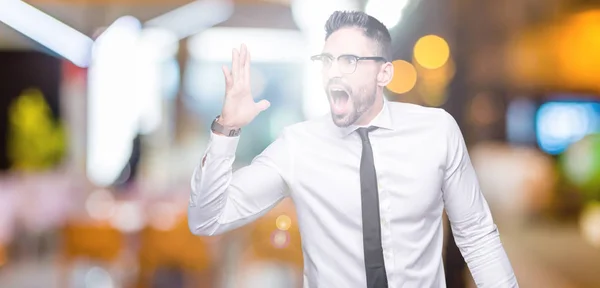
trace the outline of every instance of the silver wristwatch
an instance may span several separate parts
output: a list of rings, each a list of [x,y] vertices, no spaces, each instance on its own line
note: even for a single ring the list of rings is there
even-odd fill
[[[241,128],[232,129],[234,128],[224,126],[217,122],[220,116],[219,114],[213,121],[211,125],[211,129],[213,132],[221,134],[230,137],[234,137],[239,135],[241,131]]]

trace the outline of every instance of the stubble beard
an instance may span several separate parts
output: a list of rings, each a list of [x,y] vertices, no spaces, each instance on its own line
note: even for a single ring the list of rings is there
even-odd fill
[[[360,89],[360,95],[355,98],[353,94],[349,95],[349,96],[352,101],[353,108],[351,112],[341,115],[337,115],[332,112],[332,119],[335,125],[341,128],[347,127],[353,124],[366,112],[374,105],[376,98],[375,91],[371,91],[369,94],[366,89]]]

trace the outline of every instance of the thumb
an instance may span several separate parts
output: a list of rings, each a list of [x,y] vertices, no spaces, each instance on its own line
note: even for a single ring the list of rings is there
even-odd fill
[[[256,106],[260,113],[261,112],[265,110],[270,107],[270,102],[266,100],[263,99],[256,103]]]

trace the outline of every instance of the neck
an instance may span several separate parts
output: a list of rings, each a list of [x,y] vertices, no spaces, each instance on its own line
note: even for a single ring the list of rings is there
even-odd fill
[[[366,111],[363,114],[355,123],[356,125],[363,126],[370,124],[375,118],[382,111],[384,103],[383,93],[378,93],[378,94],[375,101],[371,107]]]

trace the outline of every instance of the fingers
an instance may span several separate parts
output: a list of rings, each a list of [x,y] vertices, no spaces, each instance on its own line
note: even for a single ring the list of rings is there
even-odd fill
[[[244,66],[246,61],[247,51],[247,49],[245,45],[246,44],[242,44],[240,48],[240,57],[239,62],[240,68],[240,72],[242,72]]]
[[[236,83],[239,83],[243,85],[248,86],[250,82],[250,55],[246,45],[242,44],[239,51],[235,48],[232,51],[232,67],[230,73],[226,73],[230,71],[224,67],[223,70],[226,75],[226,79],[227,87],[230,87]]]
[[[270,106],[270,102],[266,100],[263,99],[256,103],[256,108],[261,112],[269,108]]]
[[[248,85],[250,85],[251,78],[250,69],[250,52],[249,52],[246,47],[246,54],[244,66],[245,84]]]
[[[234,83],[236,81],[237,81],[240,75],[240,65],[239,60],[240,56],[238,50],[234,48],[232,51],[232,74]]]
[[[232,84],[233,86],[233,81],[231,73],[227,67],[228,66],[222,66],[223,73],[225,78],[226,86],[227,89],[231,88]]]

